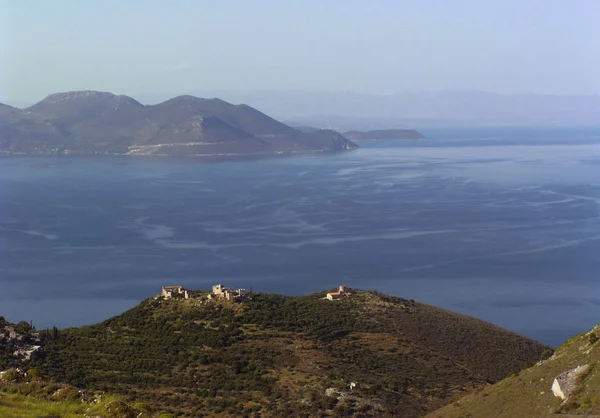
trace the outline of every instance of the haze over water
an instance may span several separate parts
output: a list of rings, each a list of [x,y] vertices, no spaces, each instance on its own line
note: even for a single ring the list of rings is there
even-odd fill
[[[196,289],[207,289],[215,283],[294,295],[304,294],[342,284],[389,293],[469,314],[554,345],[597,324],[600,299],[598,276],[600,269],[600,129],[502,129],[426,132],[427,141],[362,143],[360,150],[337,154],[310,155],[239,162],[201,163],[194,159],[104,157],[100,158],[2,158],[0,163],[0,314],[13,321],[32,320],[37,327],[82,325],[104,320],[159,292],[161,285],[179,284]]]

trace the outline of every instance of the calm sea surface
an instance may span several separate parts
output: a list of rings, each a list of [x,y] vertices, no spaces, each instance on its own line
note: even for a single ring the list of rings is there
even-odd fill
[[[341,284],[380,291],[469,314],[554,345],[600,322],[600,129],[487,129],[483,130],[426,131],[426,142],[365,142],[358,151],[326,155],[312,155],[241,162],[202,163],[192,159],[103,157],[95,158],[0,158],[0,314],[13,321],[32,320],[37,327],[82,325],[106,319],[159,292],[161,285],[180,284],[190,288],[207,289],[214,283],[293,295],[304,294]]]

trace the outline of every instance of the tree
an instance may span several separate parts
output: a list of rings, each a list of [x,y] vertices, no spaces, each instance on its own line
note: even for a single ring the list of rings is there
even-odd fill
[[[17,333],[25,335],[30,333],[32,329],[31,325],[27,322],[25,321],[21,321],[15,326],[15,330]]]

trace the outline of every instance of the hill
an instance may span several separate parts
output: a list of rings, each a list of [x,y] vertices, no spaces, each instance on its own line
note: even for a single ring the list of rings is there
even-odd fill
[[[192,292],[191,299],[164,299],[159,297],[146,300],[133,309],[100,324],[45,334],[43,346],[46,357],[32,360],[32,365],[41,369],[55,380],[88,389],[117,393],[182,416],[260,416],[264,417],[295,416],[420,416],[451,402],[483,385],[501,380],[505,376],[537,361],[546,347],[534,341],[476,319],[412,301],[371,292],[353,291],[332,302],[324,298],[326,292],[300,297],[289,297],[272,294],[254,294],[239,303],[209,297],[209,292]]]
[[[203,156],[226,155],[263,155],[302,152],[340,151],[356,148],[355,144],[333,131],[302,133],[246,105],[234,105],[219,99],[203,99],[191,96],[180,96],[152,106],[144,106],[131,97],[104,92],[88,91],[54,93],[38,103],[23,110],[0,104],[0,152],[10,154],[119,154],[142,155],[190,155]]]
[[[424,136],[416,130],[408,129],[385,129],[383,130],[357,131],[347,131],[343,132],[345,137],[353,141],[362,141],[385,140],[411,140],[424,139]]]
[[[600,416],[600,370],[598,366],[600,359],[600,348],[598,341],[600,334],[600,325],[590,331],[572,338],[557,349],[552,356],[530,368],[515,374],[494,385],[482,389],[429,415],[430,418],[473,417],[529,417],[572,416]],[[562,393],[565,398],[557,396],[552,392]]]

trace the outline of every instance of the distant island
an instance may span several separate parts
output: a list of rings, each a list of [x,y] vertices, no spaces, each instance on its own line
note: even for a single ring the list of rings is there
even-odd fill
[[[359,131],[356,130],[341,132],[348,139],[352,141],[366,141],[389,140],[415,140],[424,139],[424,136],[416,130],[412,129],[383,129],[379,130]]]
[[[235,105],[216,98],[206,99],[189,96],[179,96],[155,105],[144,105],[127,96],[95,91],[76,91],[52,94],[29,108],[22,109],[0,104],[0,154],[49,155],[88,155],[93,154],[116,155],[209,156],[267,155],[353,150],[358,146],[339,133],[332,130],[319,130],[311,132],[302,132],[282,123],[247,105]]]

